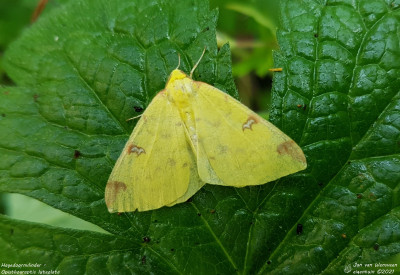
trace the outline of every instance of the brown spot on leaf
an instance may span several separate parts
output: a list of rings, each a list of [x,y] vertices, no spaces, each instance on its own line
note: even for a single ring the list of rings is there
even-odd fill
[[[134,153],[138,156],[143,153],[145,154],[146,153],[144,149],[143,148],[133,144],[130,144],[127,149],[127,153],[129,154]]]
[[[138,106],[134,106],[135,113],[136,112],[142,112],[144,109],[142,107]]]
[[[377,243],[375,243],[373,247],[373,249],[377,251],[378,250],[379,250],[380,245]]]
[[[5,91],[4,94],[5,95],[9,95],[9,91]]]
[[[296,144],[293,140],[289,140],[280,144],[277,149],[278,154],[283,155],[289,155],[293,158],[301,162],[306,162],[304,155],[301,150],[299,150]]]
[[[184,168],[188,166],[188,163],[186,161],[184,164],[183,162],[182,168]]]
[[[147,236],[144,236],[146,237],[143,237],[143,241],[144,243],[148,243],[152,240]]]
[[[340,235],[342,236],[341,237],[344,239],[348,238],[346,237],[348,236],[344,233]]]
[[[76,159],[80,157],[81,153],[79,150],[74,150],[74,158]]]
[[[146,263],[146,256],[143,256],[141,259],[142,266],[143,265],[147,264]]]
[[[38,94],[34,94],[33,97],[34,101],[37,102],[39,97],[39,95]]]
[[[303,232],[303,224],[297,224],[297,226],[296,231],[297,235],[301,235]]]
[[[246,129],[252,130],[252,126],[253,124],[257,124],[259,121],[260,120],[256,117],[252,115],[250,115],[246,122],[243,124],[242,129],[244,131]]]
[[[213,214],[217,211],[214,209],[213,209],[209,211],[211,212],[209,213]]]

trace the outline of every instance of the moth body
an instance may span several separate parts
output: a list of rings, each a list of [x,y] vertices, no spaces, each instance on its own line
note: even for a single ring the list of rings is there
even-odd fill
[[[300,147],[286,135],[273,125],[230,96],[214,87],[202,82],[194,81],[180,70],[176,69],[171,73],[164,90],[156,95],[143,114],[132,133],[115,165],[107,183],[105,195],[106,204],[110,212],[144,211],[177,204],[186,201],[198,191],[205,183],[238,187],[263,184],[306,168],[306,160]]]

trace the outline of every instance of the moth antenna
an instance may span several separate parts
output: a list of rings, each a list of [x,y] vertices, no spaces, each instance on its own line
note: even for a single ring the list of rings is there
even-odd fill
[[[181,58],[180,59],[180,55],[178,52],[178,66],[176,68],[177,70],[180,66]]]
[[[206,50],[206,47],[205,47],[202,53],[202,54],[197,62],[192,69],[190,73],[190,78],[192,78],[193,73],[195,69],[196,69],[204,55]]]
[[[125,121],[128,121],[133,120],[142,116],[142,114],[139,115],[131,118],[130,118]]]

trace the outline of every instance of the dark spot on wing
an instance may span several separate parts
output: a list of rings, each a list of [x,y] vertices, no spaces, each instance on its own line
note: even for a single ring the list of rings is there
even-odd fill
[[[176,161],[174,159],[170,158],[168,158],[168,165],[171,166],[175,166],[176,165]]]
[[[306,161],[304,155],[301,150],[299,150],[296,144],[293,140],[289,140],[280,144],[277,149],[278,154],[283,155],[290,155],[292,158],[305,163]]]
[[[247,120],[242,126],[242,130],[244,131],[246,129],[252,130],[252,128],[253,124],[257,124],[259,121],[260,120],[256,117],[252,115],[250,115]]]
[[[116,199],[119,192],[124,191],[128,188],[127,187],[123,182],[115,181],[111,181],[107,183],[106,190],[106,203],[108,208],[113,205]]]

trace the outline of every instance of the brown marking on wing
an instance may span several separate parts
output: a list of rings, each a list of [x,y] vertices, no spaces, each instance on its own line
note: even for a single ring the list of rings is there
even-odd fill
[[[245,123],[243,124],[242,129],[244,131],[246,129],[252,130],[252,126],[253,124],[257,124],[259,121],[259,120],[256,116],[252,115],[250,115]]]
[[[301,162],[305,163],[306,161],[304,155],[300,149],[299,151],[296,144],[293,140],[289,140],[280,144],[277,149],[278,154],[283,155],[289,155],[293,158]]]
[[[116,199],[119,192],[121,191],[125,191],[127,188],[127,187],[123,182],[115,181],[111,181],[107,183],[106,190],[106,194],[108,194],[106,202],[108,208],[113,205]]]
[[[145,154],[146,153],[144,149],[144,148],[138,146],[133,144],[130,144],[127,149],[127,153],[129,154],[134,153],[138,156],[143,153]]]
[[[174,159],[170,158],[168,158],[168,165],[171,166],[175,166],[176,165],[176,161]]]

